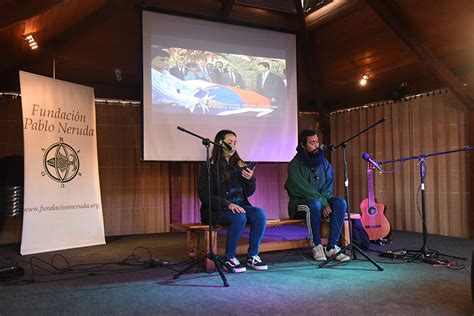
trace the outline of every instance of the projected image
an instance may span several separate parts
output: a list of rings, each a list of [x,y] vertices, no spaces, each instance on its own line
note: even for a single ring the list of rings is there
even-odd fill
[[[143,159],[153,161],[202,161],[207,153],[201,141],[178,129],[178,125],[202,137],[212,137],[221,129],[232,129],[243,140],[238,152],[252,161],[287,162],[293,158],[297,140],[297,87],[296,34],[161,13],[143,10],[142,15],[142,41],[143,105],[142,109],[143,127]]]
[[[268,58],[253,56],[221,53],[201,50],[195,50],[173,47],[152,46],[151,57],[151,72],[152,102],[153,112],[229,116],[233,115],[266,116],[287,104],[286,71],[286,64],[284,59]]]

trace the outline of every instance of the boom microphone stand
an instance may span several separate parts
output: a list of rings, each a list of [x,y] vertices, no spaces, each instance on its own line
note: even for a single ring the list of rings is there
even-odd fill
[[[358,252],[375,266],[379,271],[383,271],[384,269],[372,259],[363,251],[357,245],[353,244],[352,235],[352,224],[350,207],[349,194],[349,187],[348,170],[346,156],[346,148],[348,143],[354,138],[383,122],[385,119],[384,117],[375,123],[369,126],[363,130],[337,145],[331,148],[334,150],[341,146],[342,150],[342,153],[344,169],[344,175],[345,197],[347,205],[346,212],[347,212],[349,227],[349,244],[344,247],[338,252],[328,259],[320,264],[319,267],[322,268],[328,263],[333,260],[341,253],[347,250],[350,250],[351,257],[356,260],[356,252]]]
[[[222,270],[222,266],[225,266],[229,271],[233,272],[233,268],[228,265],[220,258],[214,253],[214,248],[213,244],[212,231],[213,227],[212,226],[211,189],[211,172],[210,165],[209,148],[211,143],[215,146],[219,147],[224,148],[224,145],[218,144],[214,142],[207,138],[204,138],[185,129],[177,125],[177,129],[181,131],[201,139],[203,144],[206,148],[206,162],[207,170],[208,194],[208,199],[209,203],[208,208],[209,220],[209,253],[206,257],[213,262],[223,282],[225,287],[229,287],[229,284]],[[184,273],[188,271],[198,263],[197,261],[190,265],[180,272],[173,276],[173,279],[177,279]]]
[[[435,250],[430,250],[427,244],[427,238],[428,232],[426,222],[426,214],[425,191],[425,185],[426,165],[425,158],[433,156],[437,156],[457,152],[474,150],[474,147],[467,147],[466,147],[448,151],[429,154],[425,154],[392,160],[385,161],[377,163],[380,165],[388,163],[403,162],[409,160],[418,159],[420,168],[421,191],[422,219],[422,227],[423,243],[420,250],[406,250],[407,253],[413,253],[415,256],[408,261],[411,262],[417,259],[420,259],[424,262],[432,264],[436,264],[440,263],[439,260],[435,259],[438,255],[464,260],[467,260],[467,258],[459,257],[451,255],[443,254]]]

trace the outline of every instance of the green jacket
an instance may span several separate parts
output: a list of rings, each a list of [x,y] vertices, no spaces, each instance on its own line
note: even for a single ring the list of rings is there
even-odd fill
[[[325,158],[323,164],[319,165],[314,172],[307,166],[303,162],[297,154],[290,162],[288,166],[288,177],[285,186],[290,199],[289,204],[289,209],[290,217],[293,217],[296,211],[297,205],[299,199],[312,198],[319,200],[325,208],[329,205],[327,200],[333,197],[334,187],[334,173],[333,168],[329,162]]]

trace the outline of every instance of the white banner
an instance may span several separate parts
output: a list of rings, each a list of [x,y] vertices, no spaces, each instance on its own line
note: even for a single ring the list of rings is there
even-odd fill
[[[24,166],[25,170],[24,193],[24,212],[21,251],[22,255],[100,244],[104,244],[105,240],[99,180],[97,152],[96,123],[94,92],[92,88],[20,71],[20,78],[23,118],[24,140]]]

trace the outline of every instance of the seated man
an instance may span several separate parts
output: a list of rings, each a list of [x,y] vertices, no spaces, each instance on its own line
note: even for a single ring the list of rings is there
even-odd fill
[[[333,196],[334,175],[333,168],[329,162],[324,158],[324,153],[319,147],[319,140],[316,132],[309,130],[302,130],[298,137],[298,142],[297,153],[288,166],[288,177],[285,186],[290,198],[289,205],[289,214],[291,218],[300,219],[307,217],[305,213],[297,210],[298,205],[305,205],[309,208],[310,216],[310,226],[312,234],[312,252],[313,258],[317,261],[323,261],[340,251],[340,248],[336,245],[340,235],[344,221],[346,210],[346,201],[342,198]],[[325,249],[321,244],[320,229],[320,224],[322,216],[330,218],[330,224],[328,245]],[[335,258],[342,262],[350,260],[350,257],[342,253]]]

